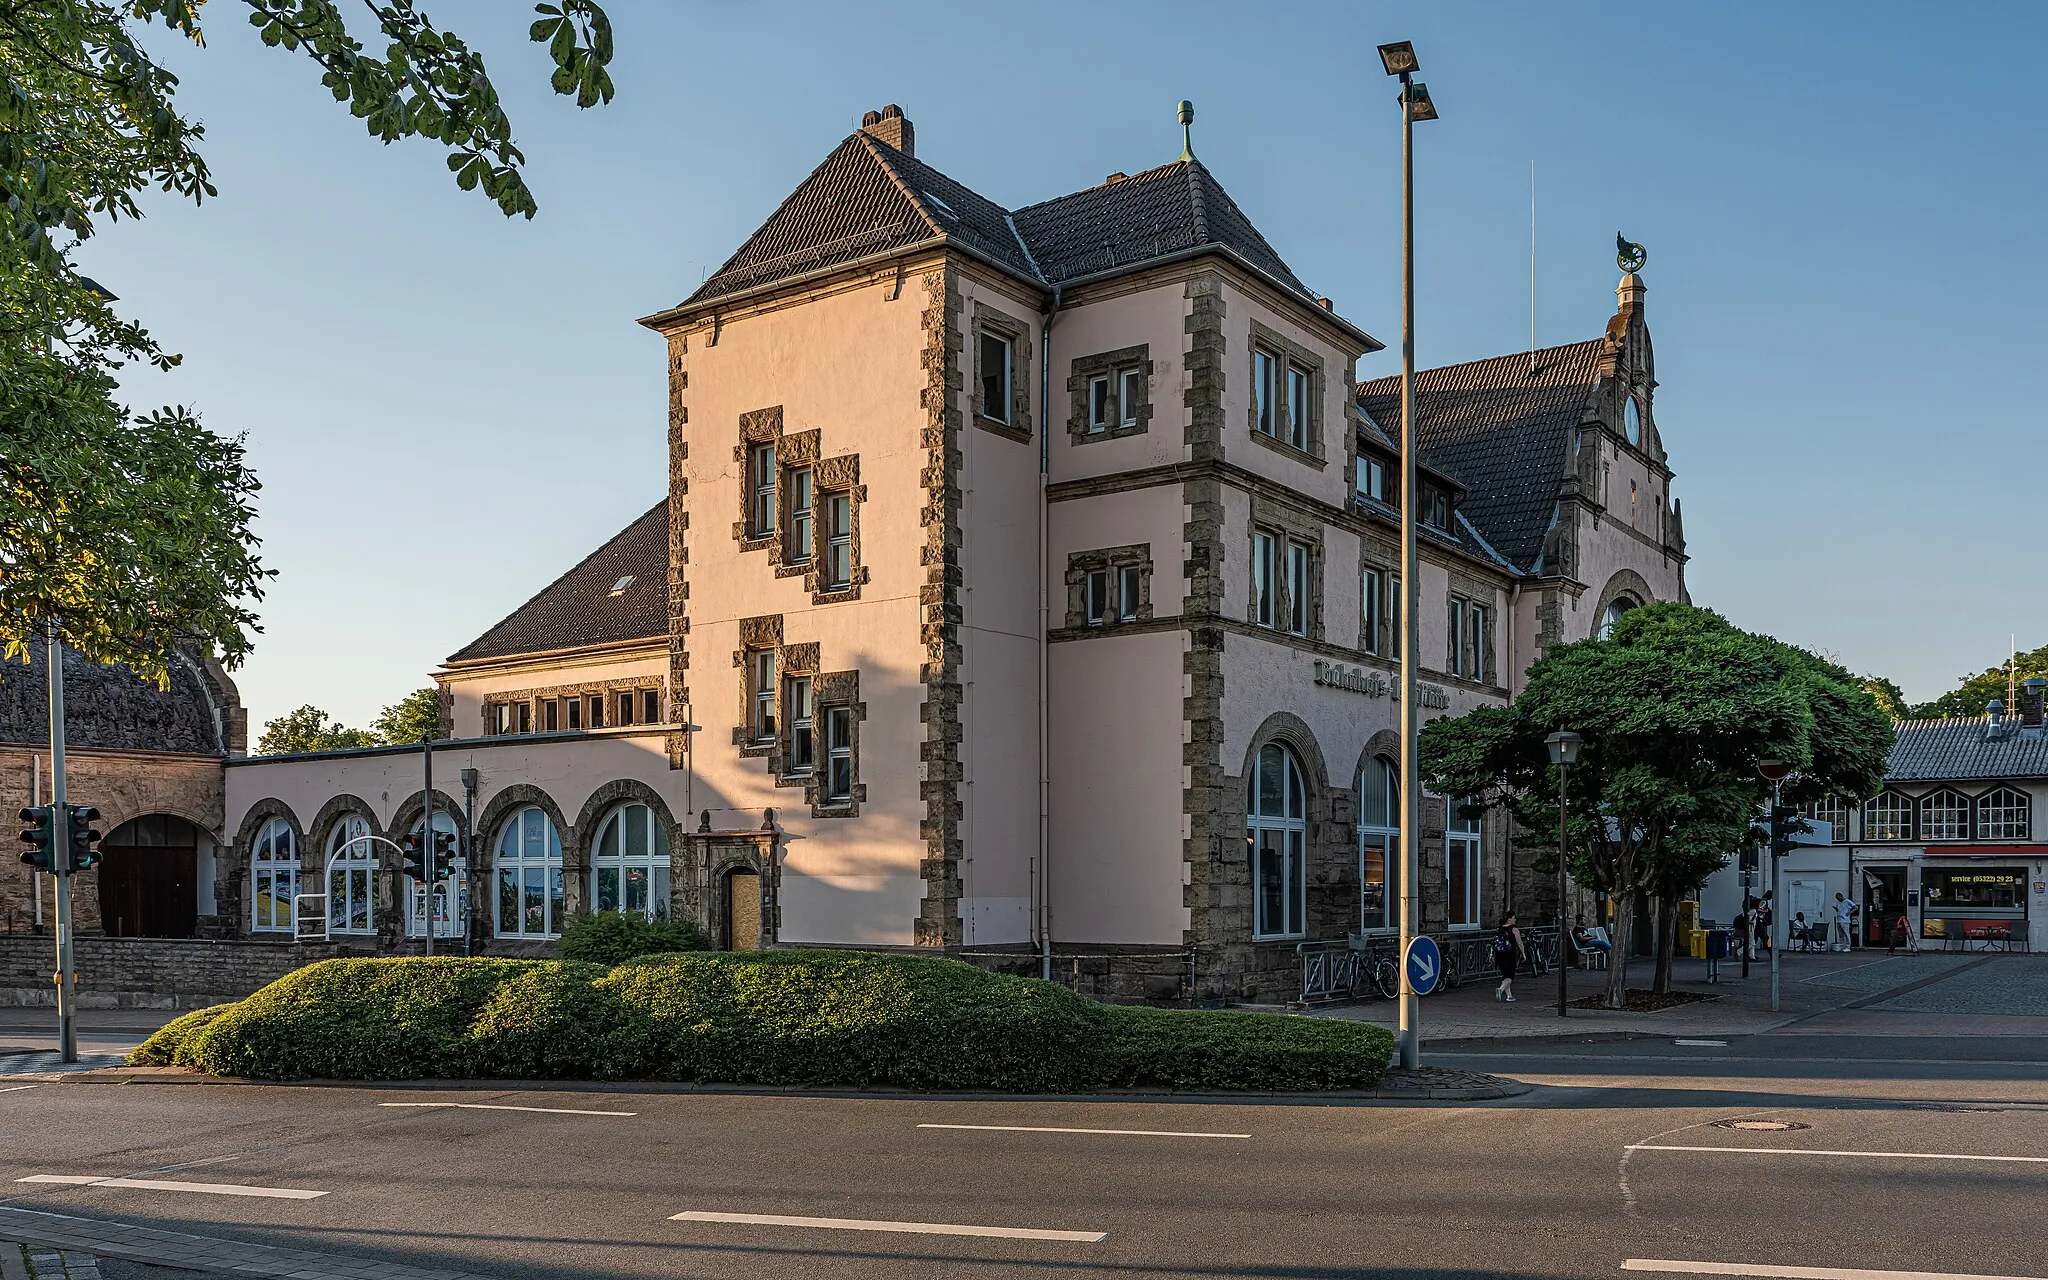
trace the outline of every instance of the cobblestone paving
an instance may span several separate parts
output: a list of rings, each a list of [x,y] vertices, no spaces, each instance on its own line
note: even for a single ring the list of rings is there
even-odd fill
[[[1875,993],[1919,981],[1974,962],[1982,957],[1963,954],[1929,954],[1877,959],[1869,963],[1818,974],[1802,980],[1808,984]]]
[[[82,1071],[122,1065],[125,1060],[124,1055],[110,1054],[80,1054],[78,1062],[71,1064],[62,1063],[60,1054],[55,1051],[39,1051],[24,1053],[0,1054],[0,1076],[33,1075]]]
[[[1880,1010],[1964,1014],[2048,1014],[2048,957],[2015,956],[2000,958],[1941,981],[1871,1006]]]

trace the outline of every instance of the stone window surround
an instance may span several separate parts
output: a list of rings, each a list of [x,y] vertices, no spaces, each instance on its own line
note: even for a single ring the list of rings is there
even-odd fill
[[[866,707],[859,697],[859,671],[822,672],[820,645],[816,642],[784,643],[781,614],[741,619],[741,648],[733,652],[733,665],[739,672],[740,720],[731,735],[741,758],[764,758],[776,787],[802,787],[813,817],[857,817],[868,795],[860,777],[860,725],[866,715]],[[822,793],[828,763],[825,750],[826,711],[833,706],[853,709],[852,794],[847,799],[827,801]],[[813,766],[809,774],[791,774],[786,751],[788,724],[787,677],[807,675],[812,679]],[[764,651],[775,654],[777,735],[764,742],[753,737],[752,714],[754,706],[751,659]]]
[[[1499,681],[1498,660],[1499,636],[1501,621],[1495,588],[1483,581],[1452,568],[1449,572],[1448,595],[1463,600],[1468,609],[1475,604],[1487,612],[1488,622],[1485,651],[1481,656],[1483,670],[1476,674],[1453,675],[1446,669],[1445,674],[1448,678],[1483,685],[1496,685]]]
[[[1369,570],[1380,574],[1377,645],[1368,649],[1364,632],[1364,600],[1360,600],[1360,634],[1357,648],[1360,653],[1374,657],[1398,659],[1400,639],[1395,630],[1392,611],[1393,585],[1400,577],[1398,546],[1383,544],[1368,536],[1361,536],[1358,577],[1362,590],[1363,574]]]
[[[1251,500],[1250,525],[1247,531],[1246,620],[1257,627],[1257,595],[1255,563],[1257,533],[1264,532],[1276,535],[1281,543],[1278,618],[1284,620],[1290,611],[1290,600],[1286,594],[1285,543],[1292,540],[1309,548],[1308,581],[1308,639],[1321,640],[1324,635],[1324,597],[1325,549],[1324,526],[1320,520],[1303,515],[1254,495]],[[1259,627],[1283,635],[1294,635],[1283,623],[1272,628]]]
[[[661,724],[670,722],[670,710],[662,677],[643,675],[615,679],[538,687],[494,693],[486,696],[483,705],[485,736],[518,736],[497,734],[491,729],[495,710],[498,706],[525,703],[532,708],[529,714],[532,733],[549,732],[541,728],[540,702],[550,699],[602,695],[606,709],[606,727],[612,727],[617,693],[636,694],[636,709],[640,704],[637,696],[643,691],[652,690],[662,697],[664,715]],[[586,723],[578,731],[590,729]],[[555,732],[570,731],[559,727]]]
[[[976,301],[971,319],[969,347],[975,364],[974,376],[970,384],[971,419],[977,427],[1021,443],[1029,443],[1033,437],[1030,394],[1030,365],[1032,354],[1028,322]],[[1004,339],[1011,351],[1011,401],[1009,422],[989,416],[981,389],[980,342],[984,333]]]
[[[1154,411],[1150,387],[1155,368],[1149,356],[1149,344],[1140,344],[1073,359],[1067,384],[1072,405],[1067,427],[1072,444],[1086,444],[1147,433]],[[1090,386],[1093,378],[1107,376],[1111,379],[1111,401],[1116,407],[1112,422],[1098,430],[1090,430]],[[1121,380],[1118,372],[1134,367],[1139,371],[1140,400],[1135,409],[1135,425],[1123,425],[1124,413],[1120,402]]]
[[[738,716],[732,732],[732,741],[742,757],[776,758],[780,750],[779,737],[781,692],[775,692],[778,730],[777,739],[757,740],[754,734],[754,715],[756,690],[753,686],[753,658],[762,651],[773,652],[776,657],[775,677],[779,686],[782,674],[783,618],[780,614],[739,619],[739,647],[733,651],[733,666],[740,673]]]
[[[1322,402],[1326,394],[1325,362],[1322,357],[1255,319],[1251,321],[1251,349],[1247,354],[1247,422],[1253,441],[1320,470],[1327,466],[1324,448]],[[1309,372],[1309,418],[1305,435],[1307,450],[1299,449],[1286,440],[1292,426],[1286,414],[1285,371],[1290,364]],[[1276,359],[1279,366],[1275,389],[1275,424],[1279,434],[1270,436],[1259,430],[1256,373],[1256,360],[1260,351]]]
[[[740,439],[734,448],[734,459],[741,469],[740,514],[732,533],[742,552],[768,549],[776,578],[801,576],[816,605],[860,599],[860,588],[870,579],[861,557],[860,509],[868,499],[867,488],[860,483],[860,455],[853,453],[822,457],[820,432],[816,429],[784,435],[782,405],[745,412],[740,417]],[[846,586],[827,590],[822,579],[824,557],[823,514],[828,497],[837,492],[850,496],[852,537],[850,581]],[[813,472],[813,550],[809,560],[790,563],[783,548],[788,512],[789,472],[807,468]],[[753,494],[747,470],[748,449],[758,444],[772,444],[776,450],[777,484],[774,530],[764,536],[753,536],[749,531]]]
[[[1151,620],[1154,616],[1152,594],[1153,565],[1149,542],[1069,554],[1065,577],[1067,591],[1066,628],[1096,631],[1112,629],[1121,624]],[[1101,623],[1091,625],[1086,618],[1086,579],[1089,572],[1104,571],[1110,575],[1110,606]],[[1138,568],[1140,596],[1135,618],[1127,619],[1122,616],[1121,569]]]

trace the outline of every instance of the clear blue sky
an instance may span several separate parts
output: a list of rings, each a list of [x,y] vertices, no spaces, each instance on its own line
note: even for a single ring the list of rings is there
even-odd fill
[[[1018,206],[1176,157],[1175,101],[1196,101],[1195,148],[1303,279],[1393,348],[1398,337],[1398,116],[1374,44],[1411,38],[1444,118],[1419,133],[1419,359],[1431,366],[1521,349],[1529,340],[1529,165],[1537,164],[1540,343],[1596,336],[1613,308],[1615,231],[1646,244],[1662,426],[1684,501],[1694,597],[1736,621],[1894,678],[1917,700],[2048,636],[2035,448],[2048,387],[2043,321],[2047,7],[1878,4],[1343,4],[1262,8],[1203,3],[989,5],[699,4],[615,0],[618,99],[589,113],[547,93],[545,55],[525,43],[526,5],[428,0],[427,9],[484,51],[513,115],[542,213],[517,223],[455,187],[431,143],[378,144],[324,94],[307,59],[261,46],[233,8],[216,6],[205,51],[151,40],[184,76],[183,103],[204,122],[220,198],[197,211],[157,196],[144,222],[109,227],[82,259],[186,364],[129,380],[136,402],[194,404],[215,431],[246,434],[264,485],[260,530],[275,579],[257,652],[239,676],[254,724],[310,701],[357,725],[663,495],[664,350],[632,321],[685,296],[871,108],[898,101],[916,123],[919,155],[997,201]],[[1394,349],[1363,362],[1362,377],[1394,371]]]

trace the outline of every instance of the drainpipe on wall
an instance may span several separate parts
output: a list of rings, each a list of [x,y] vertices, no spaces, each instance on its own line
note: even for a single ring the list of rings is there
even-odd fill
[[[1039,767],[1038,894],[1038,926],[1042,979],[1051,981],[1053,964],[1049,882],[1049,732],[1048,699],[1049,557],[1049,514],[1050,330],[1061,305],[1061,290],[1055,286],[1050,306],[1041,323],[1040,480],[1038,511],[1038,743]]]

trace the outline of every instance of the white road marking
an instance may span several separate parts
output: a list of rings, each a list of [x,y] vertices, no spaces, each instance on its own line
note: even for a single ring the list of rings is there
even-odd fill
[[[1676,1039],[1672,1042],[1675,1046],[1698,1047],[1728,1047],[1729,1042],[1725,1040],[1709,1039]]]
[[[379,1103],[382,1108],[450,1108],[557,1114],[617,1117],[632,1117],[638,1114],[633,1112],[536,1107],[496,1104],[470,1104],[447,1102],[407,1102],[403,1103]]]
[[[53,1184],[199,1193],[262,1198],[295,1199],[312,1199],[327,1195],[326,1191],[248,1186],[236,1184],[219,1184],[116,1177],[41,1174],[15,1179],[20,1183]]]
[[[2038,1280],[2038,1278],[1986,1275],[1974,1273],[1947,1273],[1822,1267],[1781,1266],[1765,1264],[1694,1262],[1648,1259],[1627,1259],[1622,1264],[1622,1270],[1697,1275],[1710,1275],[1766,1278],[1770,1280]]]
[[[1149,1136],[1199,1138],[1247,1139],[1253,1136],[1247,1133],[1202,1132],[1186,1131],[1158,1131],[1115,1129],[959,1124],[921,1123],[917,1127],[921,1129],[1051,1133],[1129,1136]]]
[[[37,1086],[32,1083],[27,1085],[22,1085],[0,1088],[0,1093],[19,1091],[36,1088]]]
[[[1631,1144],[1628,1150],[1805,1156],[1977,1161],[2048,1164],[2048,1156],[2030,1156],[1819,1149]],[[1907,1275],[1916,1273],[1893,1273]]]
[[[686,1211],[671,1216],[670,1220],[832,1229],[861,1231],[1043,1240],[1093,1243],[1105,1240],[1107,1232],[1095,1232],[911,1222],[696,1211]]]

